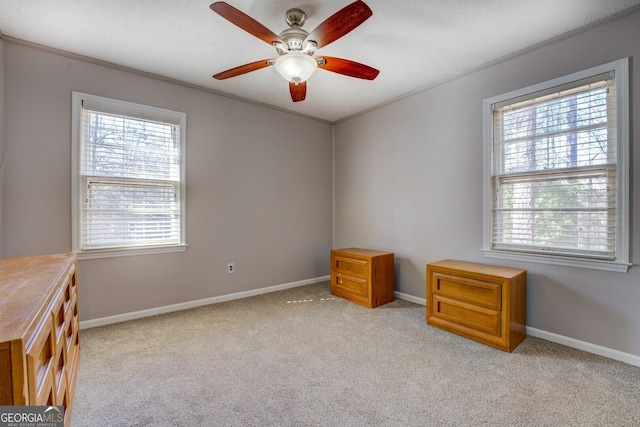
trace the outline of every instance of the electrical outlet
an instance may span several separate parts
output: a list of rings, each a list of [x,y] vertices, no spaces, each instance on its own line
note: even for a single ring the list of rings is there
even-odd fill
[[[229,274],[235,273],[235,267],[234,263],[229,263],[227,266],[227,270]]]

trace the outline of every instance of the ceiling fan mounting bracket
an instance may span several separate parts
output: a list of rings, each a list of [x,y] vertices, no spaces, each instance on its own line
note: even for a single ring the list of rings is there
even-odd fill
[[[296,8],[293,8],[288,10],[285,14],[285,18],[288,25],[292,28],[296,27],[298,28],[302,27],[306,19],[306,15],[304,11]]]

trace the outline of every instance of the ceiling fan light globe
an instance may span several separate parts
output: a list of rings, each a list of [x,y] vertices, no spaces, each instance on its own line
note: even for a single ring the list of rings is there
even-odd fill
[[[282,77],[289,82],[299,83],[307,80],[317,69],[318,65],[315,59],[305,53],[297,52],[291,52],[289,53],[278,57],[275,62],[275,68]]]

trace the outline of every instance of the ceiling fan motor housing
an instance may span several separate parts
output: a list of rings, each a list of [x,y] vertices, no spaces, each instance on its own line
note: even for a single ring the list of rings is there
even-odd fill
[[[303,51],[303,43],[307,36],[308,36],[308,32],[300,28],[293,27],[280,32],[279,36],[286,44],[289,51]]]

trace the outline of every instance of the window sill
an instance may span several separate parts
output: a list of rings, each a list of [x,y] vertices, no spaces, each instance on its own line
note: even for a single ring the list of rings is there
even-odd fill
[[[484,249],[483,253],[485,257],[490,258],[506,259],[510,260],[548,264],[591,269],[626,273],[633,264],[629,263],[616,262],[612,261],[594,260],[568,257],[544,255],[540,254],[530,254],[509,252]]]
[[[145,255],[166,253],[185,252],[188,246],[189,245],[184,244],[182,245],[148,247],[125,249],[105,249],[80,252],[77,252],[77,260],[89,259],[108,258],[131,256]]]

